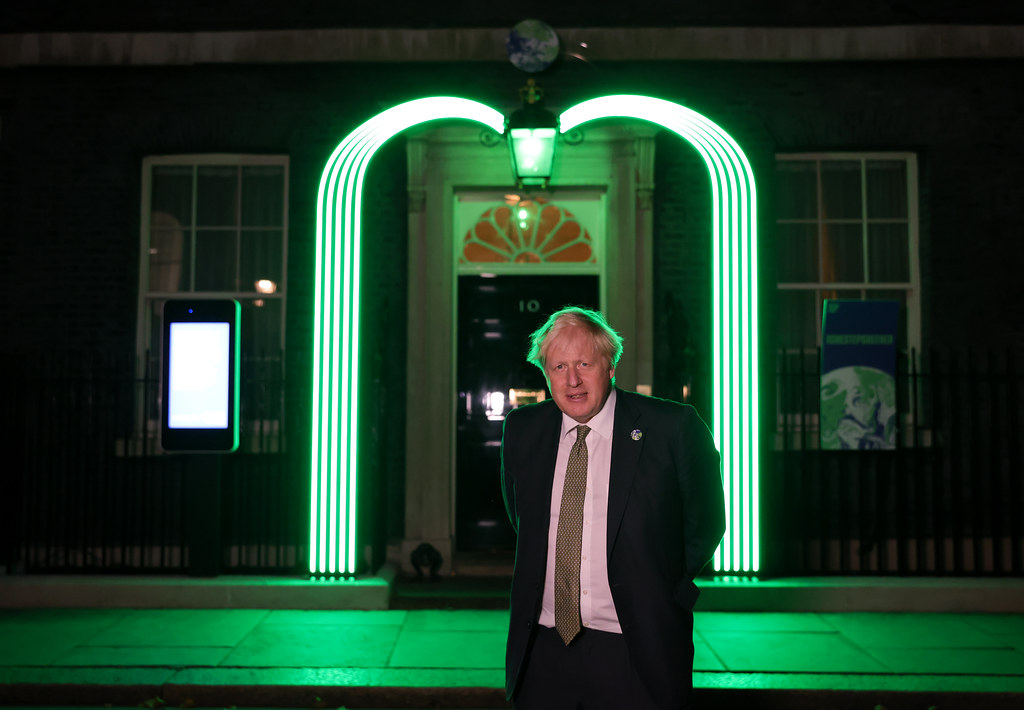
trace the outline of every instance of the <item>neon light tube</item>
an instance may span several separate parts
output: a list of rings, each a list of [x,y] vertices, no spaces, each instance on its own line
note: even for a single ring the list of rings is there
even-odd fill
[[[476,121],[502,134],[505,118],[497,111],[477,102],[451,96],[419,99],[393,107],[362,124],[339,144],[322,172],[317,201],[317,232],[314,283],[313,376],[309,546],[309,572],[314,575],[352,575],[357,569],[358,424],[359,326],[361,215],[363,182],[368,165],[379,148],[393,136],[420,123],[442,119],[462,119]]]
[[[713,434],[722,456],[728,531],[713,560],[716,571],[757,572],[760,566],[758,496],[759,433],[757,399],[759,389],[758,360],[756,255],[757,251],[756,191],[752,168],[742,150],[726,132],[706,118],[676,103],[645,96],[618,95],[593,99],[570,108],[561,115],[558,123],[563,133],[589,121],[615,117],[635,118],[658,124],[684,138],[697,150],[709,171],[712,190],[712,234],[713,368]]]
[[[447,118],[477,121],[499,133],[505,128],[502,114],[480,103],[460,98],[438,97],[408,102],[387,110],[355,129],[335,150],[323,171],[318,194],[315,272],[313,395],[309,561],[310,574],[354,574],[357,564],[358,428],[359,270],[363,181],[369,162],[384,143],[399,132],[423,122]],[[712,206],[713,400],[712,431],[723,460],[723,480],[727,504],[727,533],[713,560],[716,571],[757,572],[760,566],[758,493],[759,439],[758,433],[757,266],[756,191],[752,170],[740,147],[718,125],[679,104],[644,96],[609,96],[581,103],[561,114],[560,129],[563,133],[587,121],[616,117],[634,118],[658,124],[687,140],[704,160],[711,180]]]

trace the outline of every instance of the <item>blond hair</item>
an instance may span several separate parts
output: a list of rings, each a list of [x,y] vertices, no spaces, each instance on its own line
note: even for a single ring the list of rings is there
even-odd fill
[[[572,306],[567,306],[552,314],[543,325],[530,336],[531,347],[527,355],[527,361],[544,371],[544,364],[547,352],[552,342],[567,328],[580,327],[584,329],[592,336],[596,348],[607,360],[611,368],[615,368],[623,352],[622,337],[610,327],[603,314],[598,311]]]

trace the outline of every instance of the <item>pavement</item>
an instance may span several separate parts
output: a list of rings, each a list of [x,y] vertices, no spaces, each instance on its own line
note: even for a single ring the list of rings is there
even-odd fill
[[[136,597],[111,595],[106,604],[95,600],[104,578],[0,578],[0,706],[371,708],[504,708],[503,658],[508,612],[503,603],[504,583],[394,585],[387,579],[388,608],[298,608],[320,602],[324,585],[238,581],[240,588],[283,586],[290,601],[273,608],[245,608],[245,604],[266,597],[224,599],[228,580],[135,580]],[[1024,708],[1024,580],[859,580],[766,582],[707,581],[695,618],[694,681],[700,708],[976,710]],[[193,588],[188,607],[166,608],[167,587]],[[41,588],[61,587],[64,603],[58,606]],[[732,599],[720,589],[752,589]],[[216,589],[205,605],[196,589]],[[317,591],[305,602],[302,590],[309,586]],[[37,604],[27,592],[35,589]]]

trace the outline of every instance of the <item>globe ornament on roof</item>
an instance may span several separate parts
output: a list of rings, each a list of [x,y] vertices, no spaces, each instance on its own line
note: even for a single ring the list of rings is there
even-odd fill
[[[524,20],[514,25],[506,40],[506,46],[511,63],[519,69],[529,73],[535,73],[543,71],[552,65],[559,55],[559,40],[553,28],[540,20]]]

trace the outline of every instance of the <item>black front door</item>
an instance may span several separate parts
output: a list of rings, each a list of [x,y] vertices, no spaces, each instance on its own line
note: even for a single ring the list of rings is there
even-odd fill
[[[567,305],[576,305],[595,309],[599,307],[599,280],[597,275],[461,275],[458,286],[458,312],[456,442],[456,549],[460,551],[503,550],[515,548],[515,535],[507,519],[500,489],[500,443],[504,416],[511,407],[548,396],[542,372],[525,360],[529,345],[529,335],[541,325],[551,313]]]

